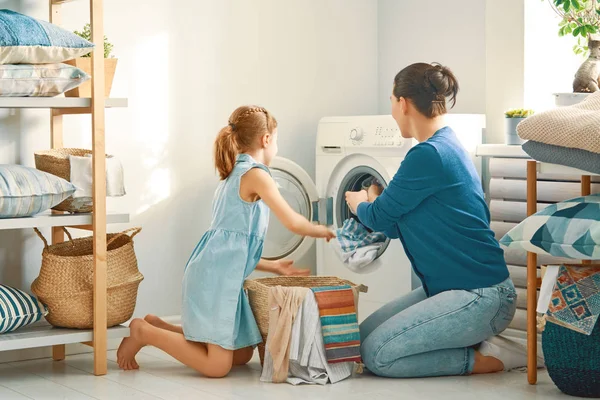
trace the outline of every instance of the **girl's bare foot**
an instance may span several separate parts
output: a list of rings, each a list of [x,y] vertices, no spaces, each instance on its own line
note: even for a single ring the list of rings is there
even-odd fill
[[[142,338],[144,327],[148,323],[142,319],[134,319],[130,324],[130,337],[124,338],[117,352],[117,362],[120,368],[124,370],[130,370],[139,369],[139,365],[134,358],[144,345]]]

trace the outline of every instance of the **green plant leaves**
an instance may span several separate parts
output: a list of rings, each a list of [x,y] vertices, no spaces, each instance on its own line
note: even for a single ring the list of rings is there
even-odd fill
[[[571,7],[571,0],[564,0],[563,7],[563,8],[565,12],[569,12]]]
[[[83,31],[74,31],[74,33],[82,38],[91,42],[92,40],[91,27],[89,23],[84,26]],[[104,38],[104,58],[110,58],[114,45],[109,42],[106,36]],[[91,57],[91,53],[89,54],[82,57]]]

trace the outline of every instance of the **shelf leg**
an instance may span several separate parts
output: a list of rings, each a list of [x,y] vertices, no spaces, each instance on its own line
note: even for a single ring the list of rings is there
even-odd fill
[[[92,41],[95,45],[95,49],[92,53],[92,96],[91,100],[92,118],[92,135],[93,143],[92,147],[93,181],[93,243],[94,265],[93,299],[94,317],[93,337],[94,357],[94,375],[103,375],[107,374],[107,262],[106,225],[106,189],[105,166],[105,87],[103,41],[104,37],[103,18],[103,0],[90,0],[90,19],[92,34]]]
[[[589,196],[591,193],[591,176],[587,175],[583,175],[581,179],[581,195],[584,196]],[[586,265],[592,264],[592,260],[584,260],[583,259],[582,264],[588,264]]]
[[[51,131],[51,148],[55,149],[63,147],[63,117],[60,115],[55,115],[53,111],[51,111],[50,127]],[[58,4],[53,4],[52,0],[49,0],[49,21],[57,25],[61,25],[61,6]],[[56,361],[61,361],[65,359],[66,355],[66,345],[56,345],[52,347],[52,359]],[[64,233],[62,229],[58,227],[52,228],[52,244],[60,243],[64,241]]]
[[[63,343],[63,345],[56,345],[52,346],[52,359],[55,361],[61,361],[65,359],[66,355],[66,347]]]
[[[536,319],[537,297],[537,254],[529,252],[527,254],[527,338],[528,360],[527,366],[528,368],[528,382],[533,385],[537,383],[537,323]],[[527,161],[527,216],[537,213],[537,163],[534,161]]]

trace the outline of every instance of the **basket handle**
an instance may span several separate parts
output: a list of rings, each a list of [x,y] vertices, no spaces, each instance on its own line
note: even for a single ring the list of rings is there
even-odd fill
[[[132,239],[138,234],[141,232],[142,228],[138,227],[136,228],[131,228],[117,234],[107,242],[107,247],[114,242],[118,238],[128,234],[128,233],[133,232],[130,236],[131,240]]]
[[[46,248],[47,250],[49,246],[47,240],[39,230],[38,228],[34,228],[34,231],[41,240],[43,241],[45,250]],[[63,227],[62,229],[63,229],[65,233],[68,237],[70,242],[72,243],[73,241],[72,237],[70,233],[67,229]]]

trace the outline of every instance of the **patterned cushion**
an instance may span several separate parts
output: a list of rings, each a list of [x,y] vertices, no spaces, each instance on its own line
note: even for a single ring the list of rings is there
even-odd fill
[[[37,20],[10,10],[2,9],[0,13],[0,64],[34,64],[57,63],[76,58],[91,52],[93,48],[93,44],[72,33],[47,22]]]
[[[575,198],[564,202],[553,204],[526,219],[510,231],[501,239],[500,243],[509,248],[517,248],[536,253],[581,260],[595,260],[600,259],[600,193],[590,196]]]
[[[557,108],[534,115],[523,120],[517,127],[517,133],[523,139],[564,147],[586,150],[595,153],[600,153],[600,92],[595,92],[581,102],[571,106]]]
[[[48,314],[47,308],[34,297],[18,289],[12,288],[4,285],[0,285],[0,333],[12,332],[18,329],[36,322]]]
[[[85,72],[76,67],[65,64],[45,64],[41,65],[21,64],[9,65],[0,65],[0,96],[5,97],[13,96],[18,97],[52,97],[61,94],[78,86],[91,78]]]
[[[70,182],[56,176],[31,168],[18,165],[0,165],[0,218],[10,218],[31,216],[47,210],[60,203],[72,195],[76,189]]]
[[[556,283],[546,315],[547,320],[567,328],[587,335],[591,334],[600,315],[600,268],[597,266],[566,266],[562,265],[559,270]]]
[[[585,150],[569,148],[542,143],[530,140],[524,143],[522,147],[525,152],[534,159],[543,162],[561,165],[575,168],[593,173],[600,174],[600,154],[591,152]]]

